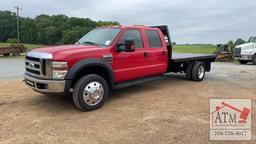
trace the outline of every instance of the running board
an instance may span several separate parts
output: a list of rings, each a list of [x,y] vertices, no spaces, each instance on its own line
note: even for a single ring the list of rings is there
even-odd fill
[[[164,78],[163,76],[156,76],[154,77],[144,78],[142,79],[134,80],[118,84],[114,85],[114,88],[112,89],[120,89],[128,87],[135,85],[142,84],[143,83],[152,81],[157,80]]]

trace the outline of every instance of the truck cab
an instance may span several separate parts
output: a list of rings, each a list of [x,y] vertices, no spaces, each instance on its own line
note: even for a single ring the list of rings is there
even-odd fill
[[[235,47],[234,51],[234,55],[238,61],[242,64],[247,64],[248,62],[252,62],[255,66],[256,64],[256,36],[252,36],[252,38],[251,36],[246,44],[239,45]]]
[[[26,70],[24,76],[24,80],[27,85],[34,90],[41,93],[52,94],[59,94],[72,95],[73,100],[78,109],[85,111],[94,110],[100,108],[111,94],[112,89],[121,88],[140,83],[149,81],[164,76],[165,73],[174,72],[184,72],[189,80],[200,81],[204,79],[205,73],[210,71],[211,64],[217,56],[213,55],[173,54],[170,36],[167,26],[157,26],[153,27],[139,26],[119,26],[117,27],[104,27],[96,28],[85,35],[79,41],[72,45],[52,46],[33,50],[27,53],[25,61]]]

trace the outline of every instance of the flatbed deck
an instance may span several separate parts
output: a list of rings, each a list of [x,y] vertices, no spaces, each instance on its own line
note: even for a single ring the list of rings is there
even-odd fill
[[[214,54],[198,54],[182,53],[172,53],[172,57],[169,59],[171,63],[172,62],[180,62],[189,61],[198,60],[198,61],[206,59],[209,61],[214,61],[216,57],[216,55]]]

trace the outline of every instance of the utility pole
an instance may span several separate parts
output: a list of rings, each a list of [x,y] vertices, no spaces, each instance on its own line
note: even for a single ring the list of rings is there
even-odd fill
[[[22,9],[17,6],[14,8],[18,11],[16,12],[17,18],[17,43],[18,47],[20,43],[20,32],[19,19],[19,11],[22,10]]]

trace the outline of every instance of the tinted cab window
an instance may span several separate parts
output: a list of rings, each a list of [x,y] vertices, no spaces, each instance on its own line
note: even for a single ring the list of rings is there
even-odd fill
[[[162,46],[161,40],[159,35],[158,31],[154,30],[146,30],[147,40],[148,38],[149,43],[149,47],[152,48],[161,48]]]
[[[125,43],[125,39],[129,38],[133,38],[135,42],[135,48],[142,48],[144,47],[143,44],[141,36],[140,31],[136,30],[126,30],[125,32],[119,40],[118,44],[119,43]]]

